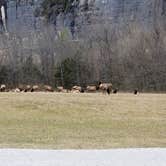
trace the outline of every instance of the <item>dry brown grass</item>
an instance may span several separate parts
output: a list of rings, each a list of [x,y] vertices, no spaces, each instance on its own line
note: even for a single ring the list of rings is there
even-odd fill
[[[132,94],[118,94],[109,96],[101,94],[73,94],[51,93],[0,93],[0,147],[39,148],[53,148],[57,149],[66,148],[64,149],[74,148],[78,149],[85,148],[99,148],[97,149],[105,148],[140,147],[166,147],[166,94],[142,94],[135,96]]]

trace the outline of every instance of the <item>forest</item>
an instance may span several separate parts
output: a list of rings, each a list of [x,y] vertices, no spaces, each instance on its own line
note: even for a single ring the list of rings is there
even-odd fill
[[[85,86],[90,85],[95,85],[98,81],[107,82],[111,82],[113,86],[123,91],[129,91],[136,88],[144,92],[166,92],[166,31],[164,19],[155,13],[158,6],[156,6],[152,21],[146,25],[136,20],[130,22],[110,23],[107,18],[101,19],[101,16],[95,16],[97,20],[89,14],[88,16],[90,8],[83,8],[81,17],[84,17],[84,24],[77,25],[77,17],[75,17],[75,12],[72,11],[74,22],[70,28],[63,26],[59,30],[56,26],[56,19],[61,12],[64,17],[67,13],[71,14],[72,5],[69,1],[45,0],[38,11],[37,15],[43,17],[47,20],[43,27],[37,31],[32,31],[30,36],[22,36],[17,33],[12,33],[8,35],[4,34],[0,34],[0,44],[1,48],[0,53],[0,84],[5,84],[11,87],[16,87],[21,84],[25,85],[44,84],[50,85],[54,87],[63,86],[66,88],[70,88],[75,85]],[[73,27],[77,27],[77,38],[72,36],[76,31],[71,33]],[[52,16],[54,16],[54,22],[52,25]]]

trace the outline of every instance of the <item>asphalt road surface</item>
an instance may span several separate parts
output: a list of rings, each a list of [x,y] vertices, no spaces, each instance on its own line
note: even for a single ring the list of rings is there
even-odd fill
[[[0,149],[0,166],[166,166],[166,150],[165,148],[161,149],[159,148],[155,148],[157,149],[129,149],[95,150],[43,150],[21,149]]]

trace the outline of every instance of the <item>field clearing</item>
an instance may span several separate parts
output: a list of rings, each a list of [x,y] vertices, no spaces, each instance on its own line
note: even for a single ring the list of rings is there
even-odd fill
[[[52,93],[0,93],[0,147],[4,148],[8,147],[13,148],[41,148],[64,149],[84,149],[121,148],[144,147],[166,147],[166,94],[140,94],[136,96],[126,93],[121,93],[114,95],[112,94],[109,96],[101,94],[74,94]]]

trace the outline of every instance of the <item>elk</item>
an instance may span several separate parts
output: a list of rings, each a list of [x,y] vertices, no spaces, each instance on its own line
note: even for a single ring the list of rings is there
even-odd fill
[[[110,83],[103,83],[99,82],[99,89],[103,91],[103,93],[105,93],[110,94],[112,90],[112,84]]]
[[[64,89],[63,86],[58,86],[57,89],[58,92],[63,92]]]
[[[30,92],[32,88],[31,89],[31,85],[26,85],[24,89],[24,92]]]
[[[87,92],[96,92],[97,88],[96,86],[87,86],[86,88]]]
[[[138,89],[135,89],[134,91],[134,95],[137,95],[138,93]]]
[[[82,87],[81,89],[81,86],[74,86],[73,85],[72,90],[76,90],[81,91]]]
[[[71,92],[75,92],[80,93],[78,92],[83,93],[84,93],[84,89],[80,86],[73,86],[71,90]]]
[[[113,94],[115,94],[119,91],[118,90],[116,87],[113,91]]]
[[[17,88],[12,91],[16,92],[21,92],[19,88]]]
[[[39,91],[39,86],[37,85],[33,85],[31,91],[32,92]]]
[[[80,93],[80,91],[78,90],[72,90],[71,93]]]
[[[0,91],[3,92],[6,90],[6,85],[4,84],[3,83],[0,87]]]
[[[52,87],[48,85],[44,85],[44,90],[48,92],[53,92],[54,91]]]

